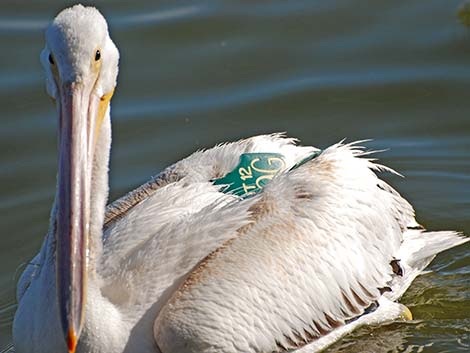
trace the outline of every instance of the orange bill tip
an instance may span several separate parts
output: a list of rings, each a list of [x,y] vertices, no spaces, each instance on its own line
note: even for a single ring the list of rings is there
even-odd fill
[[[69,353],[75,353],[77,344],[77,338],[73,330],[69,330],[67,337],[67,344]]]

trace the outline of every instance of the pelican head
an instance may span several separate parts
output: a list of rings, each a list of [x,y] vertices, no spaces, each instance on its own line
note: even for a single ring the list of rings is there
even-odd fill
[[[119,55],[118,50],[110,38],[105,18],[94,8],[77,5],[61,12],[46,30],[46,45],[41,54],[41,61],[46,73],[47,92],[54,99],[58,114],[58,146],[59,150],[55,226],[56,256],[56,280],[58,309],[65,339],[70,352],[74,352],[83,326],[85,309],[91,247],[90,236],[90,218],[94,218],[92,201],[94,191],[93,164],[97,154],[100,126],[108,112],[110,100],[116,85]]]

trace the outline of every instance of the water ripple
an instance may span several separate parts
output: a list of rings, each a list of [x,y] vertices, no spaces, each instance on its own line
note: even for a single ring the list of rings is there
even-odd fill
[[[49,20],[43,19],[25,19],[13,18],[15,19],[10,18],[6,19],[7,18],[0,18],[0,31],[4,34],[16,34],[19,32],[34,32],[40,30],[44,30],[49,22]]]
[[[209,9],[205,4],[183,6],[165,9],[156,9],[148,11],[142,11],[124,15],[116,14],[110,16],[109,21],[111,27],[115,27],[119,29],[126,29],[130,27],[154,25],[163,22],[178,20],[185,18],[193,17],[204,13],[207,14]],[[47,26],[51,18],[20,18],[0,18],[0,33],[4,34],[13,35],[25,32],[32,32],[43,31]]]
[[[189,17],[193,17],[203,13],[207,13],[208,7],[200,4],[161,10],[163,9],[158,9],[122,16],[115,16],[110,18],[110,25],[115,26],[120,29],[124,29],[131,27],[140,26],[138,27],[154,25],[162,22],[185,19]]]
[[[150,115],[165,115],[198,112],[219,109],[224,107],[245,105],[299,92],[306,91],[332,89],[355,88],[363,90],[379,86],[421,82],[421,83],[448,80],[463,82],[470,80],[470,67],[464,67],[454,66],[449,67],[445,66],[433,67],[411,67],[383,69],[379,68],[372,68],[359,72],[306,73],[301,73],[293,77],[278,79],[270,79],[263,82],[224,90],[219,90],[205,94],[177,97],[166,97],[160,100],[156,99],[126,102],[115,110],[115,116],[133,119]]]

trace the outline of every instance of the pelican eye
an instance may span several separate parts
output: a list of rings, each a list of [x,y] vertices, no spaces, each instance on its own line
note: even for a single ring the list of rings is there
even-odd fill
[[[55,65],[55,64],[52,54],[49,54],[49,55],[48,59],[51,65]]]
[[[95,54],[95,61],[99,61],[101,58],[101,54],[100,50],[97,50]]]

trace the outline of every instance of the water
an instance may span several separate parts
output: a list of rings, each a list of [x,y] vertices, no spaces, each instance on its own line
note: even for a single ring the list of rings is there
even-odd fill
[[[390,148],[379,156],[383,162],[404,174],[406,178],[386,176],[416,207],[419,220],[430,229],[456,229],[470,233],[470,32],[456,20],[456,11],[460,1],[427,0],[365,1],[346,0],[246,1],[108,1],[96,2],[109,19],[113,38],[121,50],[121,73],[113,104],[113,147],[111,167],[112,199],[140,184],[169,164],[202,147],[264,132],[285,131],[308,144],[324,147],[344,138],[351,140],[374,138],[368,145],[375,149]],[[43,44],[43,27],[64,5],[61,1],[23,2],[3,1],[0,5],[0,157],[0,347],[11,341],[11,324],[15,308],[14,289],[18,273],[37,250],[46,231],[55,185],[56,151],[54,110],[44,91],[43,77],[38,57]],[[328,352],[466,352],[470,350],[470,256],[465,246],[440,255],[430,267],[433,272],[417,279],[403,300],[413,312],[417,321],[378,328],[365,328],[339,342]]]

